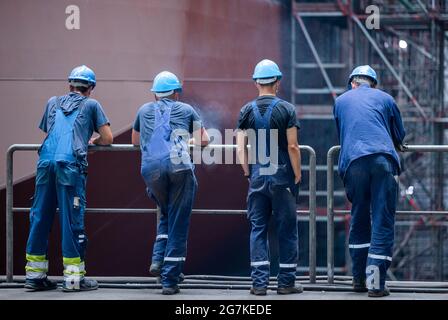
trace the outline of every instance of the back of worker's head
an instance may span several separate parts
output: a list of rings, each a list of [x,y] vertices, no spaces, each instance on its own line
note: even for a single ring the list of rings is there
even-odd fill
[[[254,71],[252,78],[254,80],[257,87],[259,91],[264,90],[275,92],[277,91],[279,86],[280,80],[282,78],[282,74],[277,64],[273,60],[264,59],[255,66]]]
[[[162,71],[154,77],[153,85],[151,89],[155,96],[157,100],[164,98],[172,99],[177,100],[180,92],[182,92],[182,85],[177,76],[169,71]]]
[[[352,90],[353,89],[357,88],[360,86],[364,84],[366,84],[370,86],[368,87],[375,88],[376,85],[372,79],[372,78],[365,76],[359,75],[361,76],[354,76],[351,81]]]
[[[96,76],[92,69],[84,65],[81,65],[73,69],[68,77],[70,91],[76,91],[81,93],[87,96],[89,96],[91,92],[96,85]]]
[[[352,72],[349,77],[348,84],[348,90],[357,88],[361,85],[363,84],[367,84],[372,88],[376,87],[377,83],[378,83],[376,71],[368,65],[363,65],[355,68]]]

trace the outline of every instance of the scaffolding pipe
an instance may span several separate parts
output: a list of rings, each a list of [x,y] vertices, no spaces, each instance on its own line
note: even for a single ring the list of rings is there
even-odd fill
[[[360,21],[357,16],[351,15],[352,20],[355,22],[371,44],[372,46],[381,58],[388,68],[393,75],[399,83],[413,104],[417,109],[425,121],[429,119],[428,118],[425,112],[410,90],[395,70],[384,54],[378,46],[375,41],[367,31],[363,25]]]
[[[328,88],[334,100],[336,99],[337,95],[337,94],[325,69],[318,54],[313,42],[304,23],[302,18],[299,14],[295,14],[296,18],[299,23],[306,40],[317,63]]]

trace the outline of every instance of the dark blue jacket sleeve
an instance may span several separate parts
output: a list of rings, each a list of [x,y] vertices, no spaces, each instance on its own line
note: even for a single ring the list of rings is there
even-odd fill
[[[392,112],[391,114],[392,118],[391,119],[391,132],[393,141],[395,146],[399,146],[403,144],[403,141],[406,134],[403,124],[400,111],[399,110],[395,102],[393,101],[392,100],[391,107]]]
[[[335,121],[337,132],[338,138],[339,143],[340,141],[340,133],[339,120],[336,113],[336,101],[333,108],[333,113]]]

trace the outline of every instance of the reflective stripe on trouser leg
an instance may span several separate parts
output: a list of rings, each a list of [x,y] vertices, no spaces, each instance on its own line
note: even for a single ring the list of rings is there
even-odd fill
[[[271,200],[262,192],[268,190],[268,184],[266,178],[262,187],[255,190],[251,188],[253,181],[251,181],[250,185],[248,201],[248,217],[250,221],[251,228],[250,237],[250,250],[251,270],[252,286],[256,288],[264,288],[268,286],[270,273],[268,237],[268,231],[269,219],[272,213]]]
[[[169,179],[170,183],[169,194],[168,198],[170,202],[168,206],[168,237],[166,246],[164,262],[162,266],[161,275],[161,282],[163,287],[175,287],[179,282],[179,276],[183,269],[185,258],[187,254],[187,243],[189,227],[193,203],[196,194],[197,186],[196,179],[192,169],[187,170],[168,172]],[[171,163],[168,164],[171,168]]]
[[[45,255],[34,255],[26,254],[26,258],[27,262],[25,269],[26,271],[26,278],[29,279],[42,279],[46,277],[47,276],[48,268],[48,260],[47,260]]]
[[[82,261],[84,262],[85,252],[88,240],[84,230],[84,217],[86,201],[85,198],[85,187],[86,179],[85,175],[80,173],[75,164],[61,164],[57,163],[57,180],[58,178],[57,189],[58,203],[60,211],[59,216],[62,233],[62,253],[64,261],[64,265],[68,267],[72,271],[70,277],[77,281],[77,268],[80,268],[81,276],[85,273]],[[73,264],[76,268],[71,268]]]
[[[72,289],[79,289],[79,285],[81,280],[83,279],[86,272],[85,269],[85,263],[78,257],[73,258],[69,258],[63,257],[64,271],[64,281],[67,288]]]
[[[168,221],[167,214],[161,214],[160,217],[159,224],[157,228],[157,234],[155,242],[154,242],[152,258],[152,263],[158,263],[162,264],[165,253],[168,237]]]
[[[386,282],[387,271],[391,264],[393,251],[395,214],[398,192],[398,184],[394,177],[397,171],[395,161],[384,155],[377,155],[371,159],[371,167],[376,174],[372,176],[372,237],[368,255],[366,272],[367,278],[366,282],[369,289],[378,290],[383,290]]]
[[[352,273],[354,278],[358,280],[366,279],[365,271],[368,251],[370,244],[371,233],[370,210],[371,203],[370,168],[369,158],[361,158],[352,162],[347,170],[344,180],[344,184],[347,195],[352,204],[349,237],[349,250],[352,262]]]
[[[277,277],[278,283],[278,287],[292,287],[295,285],[297,261],[298,261],[298,230],[297,226],[296,197],[284,186],[274,186],[270,189],[273,190],[272,198],[273,216],[275,222],[279,244],[279,268]]]

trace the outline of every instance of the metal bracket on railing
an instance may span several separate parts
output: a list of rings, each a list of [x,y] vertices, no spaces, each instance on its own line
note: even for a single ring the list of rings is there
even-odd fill
[[[9,283],[13,282],[13,257],[14,253],[13,238],[13,225],[14,213],[21,212],[29,212],[31,208],[15,208],[13,205],[13,156],[15,151],[36,151],[40,148],[40,144],[16,144],[9,147],[7,154],[6,212],[6,281]],[[310,283],[316,283],[316,154],[313,148],[309,146],[300,146],[300,149],[309,153],[309,211],[297,211],[301,213],[309,213],[309,271]],[[157,213],[158,209],[100,208],[87,208],[85,213],[139,213],[143,214],[152,213]],[[139,151],[140,147],[129,144],[116,144],[108,146],[90,146],[88,151]],[[193,213],[198,214],[245,214],[247,210],[221,210],[193,209]],[[205,148],[224,149],[236,149],[237,145],[210,145]]]

